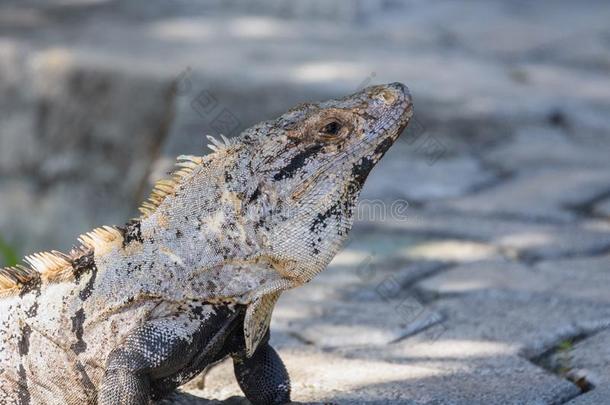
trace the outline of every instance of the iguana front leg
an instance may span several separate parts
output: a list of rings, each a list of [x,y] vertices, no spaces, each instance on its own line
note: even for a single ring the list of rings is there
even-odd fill
[[[222,311],[213,311],[201,319],[194,319],[193,314],[187,313],[168,318],[153,320],[134,331],[126,340],[122,346],[113,350],[107,360],[106,370],[98,396],[98,405],[133,405],[148,404],[151,399],[155,399],[171,391],[184,382],[178,377],[185,369],[205,367],[201,362],[215,357],[228,333],[226,329],[230,327],[238,313],[227,314]]]
[[[289,403],[291,390],[290,383],[290,379],[287,370],[278,354],[269,344],[269,333],[268,331],[253,355],[249,358],[242,354],[233,356],[234,366],[234,372],[240,387],[248,399],[255,405],[272,405]]]

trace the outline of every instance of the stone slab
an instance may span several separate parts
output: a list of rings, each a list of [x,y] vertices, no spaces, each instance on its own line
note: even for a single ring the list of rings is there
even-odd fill
[[[607,218],[610,218],[610,199],[605,199],[595,205],[594,208],[594,212],[597,214]]]
[[[517,175],[513,178],[477,193],[435,204],[436,207],[481,215],[499,216],[523,218],[527,220],[571,221],[578,217],[577,213],[569,209],[589,202],[609,191],[610,177],[610,171],[602,169],[558,168],[524,172]]]
[[[406,232],[399,230],[394,231],[382,228],[368,229],[359,226],[355,226],[350,236],[350,240],[343,251],[343,256],[338,256],[333,263],[346,263],[349,257],[353,259],[352,264],[358,264],[357,259],[363,260],[368,257],[374,262],[379,264],[388,263],[392,264],[401,263],[424,262],[428,261],[443,262],[469,262],[500,257],[501,253],[496,246],[490,243],[483,242],[478,239],[470,239],[457,237],[448,232],[444,234],[431,232],[427,234]],[[409,222],[412,217],[405,217],[404,221]]]
[[[482,359],[475,368],[467,362],[445,357],[433,359],[413,358],[396,362],[388,362],[371,358],[348,358],[332,353],[324,353],[312,348],[304,350],[295,350],[280,352],[292,377],[293,399],[304,402],[313,401],[346,404],[437,404],[441,405],[543,403],[560,403],[577,395],[578,389],[573,385],[552,375],[524,360],[513,356],[499,356]],[[233,378],[231,362],[225,362],[214,368],[206,377],[204,390],[192,393],[208,398],[224,398],[241,394]]]
[[[368,345],[385,345],[420,331],[441,321],[441,315],[428,308],[414,297],[399,297],[398,286],[381,284],[376,290],[382,299],[376,301],[372,300],[361,302],[354,301],[342,302],[325,302],[308,309],[312,315],[305,318],[295,319],[287,323],[286,329],[299,336],[304,340],[324,349],[340,347]]]
[[[610,304],[610,295],[607,290],[610,283],[610,255],[592,258],[575,258],[541,262],[532,267],[517,262],[499,261],[486,261],[465,265],[459,265],[420,282],[417,287],[427,294],[433,296],[468,294],[490,294],[495,291],[512,292],[518,295],[524,293],[543,293],[559,298],[590,300],[596,302]]]
[[[520,172],[528,170],[553,167],[561,169],[570,168],[579,169],[585,167],[606,169],[610,164],[610,160],[603,145],[606,140],[602,137],[598,137],[594,140],[584,140],[573,136],[563,126],[570,125],[561,121],[567,119],[557,113],[551,118],[559,121],[556,125],[538,126],[526,126],[518,129],[513,137],[481,154],[482,160],[507,172]]]
[[[610,226],[607,222],[594,220],[581,221],[577,224],[546,224],[496,218],[482,217],[475,214],[435,212],[412,208],[401,218],[392,217],[381,220],[361,221],[355,225],[354,230],[361,228],[363,232],[373,232],[397,235],[403,234],[422,237],[446,237],[476,241],[498,247],[510,256],[516,256],[528,260],[536,260],[572,256],[579,256],[597,254],[607,251],[610,247]]]
[[[518,353],[528,358],[532,358],[553,347],[556,343],[566,339],[597,331],[610,325],[610,307],[593,301],[578,299],[570,299],[550,293],[507,292],[490,290],[480,294],[472,294],[440,299],[430,305],[431,309],[439,312],[445,316],[443,339],[478,340],[500,342],[510,346]]]
[[[409,138],[408,130],[388,152],[381,163],[373,169],[362,192],[361,198],[365,200],[392,200],[401,199],[407,202],[418,202],[441,198],[457,197],[495,181],[497,175],[488,168],[483,167],[476,159],[468,156],[451,156],[449,146],[425,133],[420,135],[417,139]]]

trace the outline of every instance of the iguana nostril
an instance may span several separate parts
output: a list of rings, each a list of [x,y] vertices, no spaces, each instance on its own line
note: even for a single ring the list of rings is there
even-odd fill
[[[391,105],[395,102],[397,98],[396,94],[388,89],[381,89],[374,97],[382,101],[387,105]]]

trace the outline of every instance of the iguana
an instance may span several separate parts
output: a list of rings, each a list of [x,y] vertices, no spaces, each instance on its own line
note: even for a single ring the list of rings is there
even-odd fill
[[[405,85],[395,83],[367,88],[345,98],[299,105],[276,119],[256,124],[234,139],[212,140],[213,153],[200,157],[180,155],[173,178],[157,182],[148,201],[140,207],[142,215],[121,227],[103,226],[79,237],[80,245],[66,254],[55,251],[26,256],[25,264],[0,270],[0,404],[145,404],[164,397],[212,364],[231,355],[236,377],[247,398],[254,404],[276,404],[290,402],[290,380],[284,364],[269,343],[269,323],[274,305],[283,291],[305,284],[328,265],[348,235],[356,201],[367,175],[401,133],[412,115],[411,97]]]

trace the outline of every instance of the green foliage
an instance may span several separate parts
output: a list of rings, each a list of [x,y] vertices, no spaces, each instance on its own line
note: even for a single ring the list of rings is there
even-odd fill
[[[558,347],[558,351],[562,352],[571,350],[573,347],[573,342],[570,338],[559,343]]]
[[[19,259],[19,256],[16,249],[12,246],[5,242],[0,235],[0,266],[13,266],[17,264]]]

